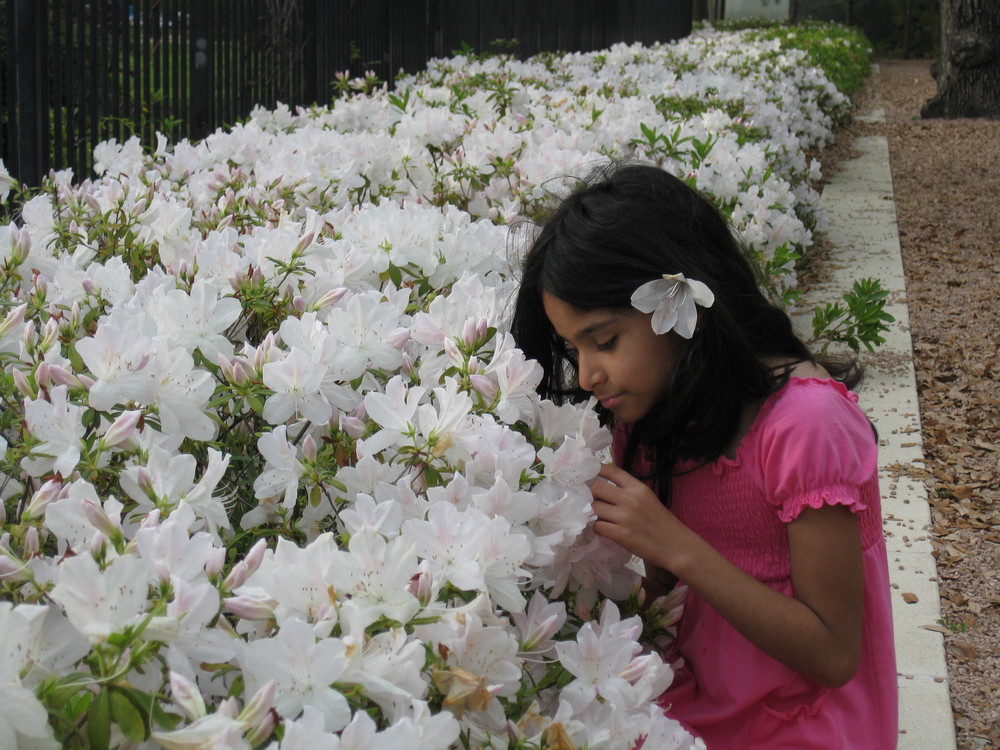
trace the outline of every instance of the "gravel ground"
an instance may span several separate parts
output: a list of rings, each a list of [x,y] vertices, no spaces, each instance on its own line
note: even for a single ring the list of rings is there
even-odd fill
[[[860,112],[883,106],[887,121],[878,124],[852,123],[820,157],[828,173],[849,153],[847,144],[857,135],[883,135],[888,138],[901,246],[904,263],[926,462],[906,470],[926,483],[932,507],[932,528],[944,614],[939,626],[944,636],[959,750],[1000,747],[1000,324],[1000,120],[921,120],[919,109],[937,90],[927,61],[890,61],[879,62],[879,70],[859,97]]]

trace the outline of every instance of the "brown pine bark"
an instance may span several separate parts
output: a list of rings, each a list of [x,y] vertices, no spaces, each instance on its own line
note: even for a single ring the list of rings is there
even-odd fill
[[[923,118],[952,118],[981,117],[1000,119],[1000,4],[995,0],[941,0],[942,48],[936,71],[938,93],[925,104],[921,111]]]

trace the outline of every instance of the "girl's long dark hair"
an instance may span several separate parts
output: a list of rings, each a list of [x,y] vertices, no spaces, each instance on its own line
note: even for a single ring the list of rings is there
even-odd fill
[[[630,429],[622,467],[631,471],[639,445],[645,447],[654,467],[652,478],[662,499],[669,505],[671,478],[678,459],[712,461],[720,457],[737,432],[744,407],[779,389],[788,378],[788,368],[774,370],[766,360],[817,361],[793,331],[789,316],[762,293],[744,247],[714,205],[682,181],[653,165],[612,163],[596,169],[579,188],[560,203],[543,224],[523,262],[521,284],[515,304],[511,331],[519,347],[543,366],[544,374],[538,393],[559,402],[586,400],[589,395],[577,384],[576,363],[557,336],[543,309],[543,291],[582,311],[605,307],[632,310],[631,295],[639,286],[669,272],[706,283],[716,295],[713,306],[699,309],[699,324],[694,336],[684,343],[662,399]],[[856,362],[822,362],[832,374],[852,388],[861,377]],[[605,421],[612,416],[599,408]]]

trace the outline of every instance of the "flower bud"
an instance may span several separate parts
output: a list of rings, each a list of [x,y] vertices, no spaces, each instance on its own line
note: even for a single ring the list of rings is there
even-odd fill
[[[171,697],[176,705],[183,710],[190,720],[194,721],[205,716],[207,712],[205,704],[200,691],[194,684],[178,673],[171,671],[170,678]]]
[[[207,576],[211,579],[217,579],[223,570],[226,554],[226,549],[222,547],[214,547],[208,555],[205,565],[205,571]]]
[[[228,597],[223,601],[224,609],[242,619],[257,621],[265,621],[274,619],[274,612],[269,604],[247,597]]]
[[[21,370],[14,368],[11,374],[16,388],[21,394],[30,399],[35,399],[35,391],[25,375]]]
[[[446,338],[444,341],[444,351],[448,358],[454,363],[460,366],[464,364],[464,358],[455,341],[451,338]]]
[[[128,410],[121,414],[108,429],[100,441],[100,445],[105,448],[116,446],[131,437],[138,423],[142,416],[141,410]]]
[[[27,351],[32,353],[37,339],[37,326],[33,320],[29,320],[25,325],[22,334],[22,341]]]
[[[403,348],[406,344],[410,337],[410,332],[408,328],[400,327],[391,332],[386,338],[386,343],[390,346],[398,350]]]
[[[463,327],[462,340],[466,347],[470,349],[475,345],[479,338],[477,329],[477,325],[475,321],[471,319],[467,319]]]
[[[18,306],[11,310],[0,324],[0,337],[4,336],[14,328],[22,323],[27,309],[27,303]]]
[[[52,382],[56,385],[64,385],[70,388],[82,387],[82,383],[74,374],[63,368],[57,365],[49,365],[49,374]]]
[[[91,538],[89,547],[91,555],[95,560],[101,560],[105,558],[109,540],[107,536],[99,531]]]
[[[120,528],[107,514],[99,503],[89,498],[82,498],[81,504],[84,515],[91,524],[99,531],[103,533],[112,540],[117,539],[122,537],[122,532]]]
[[[302,443],[302,450],[304,458],[309,461],[315,461],[318,453],[316,443],[312,435],[307,435]]]
[[[26,558],[34,557],[40,553],[40,548],[39,533],[37,527],[31,526],[26,529],[23,545],[23,553]]]
[[[488,401],[492,401],[498,393],[498,389],[488,377],[481,375],[475,374],[470,376],[470,382],[473,388]]]
[[[353,416],[345,415],[340,418],[340,428],[351,437],[356,439],[362,437],[365,432],[365,426],[362,420]]]
[[[222,353],[219,353],[217,357],[217,364],[222,372],[224,377],[230,382],[234,382],[234,370],[232,361]]]
[[[294,295],[292,298],[292,306],[295,311],[300,313],[305,311],[307,304],[305,299],[299,295]]]
[[[24,520],[28,520],[41,517],[48,505],[52,502],[58,499],[62,486],[60,482],[53,479],[45,482],[33,495],[23,515]]]
[[[339,287],[327,292],[318,300],[313,304],[312,309],[314,310],[318,310],[329,305],[337,303],[345,296],[348,291],[347,287]]]
[[[259,539],[255,544],[247,553],[243,560],[237,563],[230,572],[224,583],[225,589],[231,591],[241,586],[259,567],[268,548],[264,539]]]
[[[276,681],[272,679],[266,682],[254,695],[246,705],[238,718],[247,728],[256,728],[267,716],[271,711],[276,690]]]
[[[93,280],[89,279],[84,279],[81,284],[83,291],[87,294],[95,294],[98,292],[98,288],[96,284]]]

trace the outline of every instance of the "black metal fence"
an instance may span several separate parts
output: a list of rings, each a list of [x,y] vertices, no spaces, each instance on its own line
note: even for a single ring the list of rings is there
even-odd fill
[[[419,71],[428,59],[465,47],[488,52],[494,40],[508,40],[505,49],[523,58],[545,50],[582,51],[602,48],[619,41],[667,41],[687,35],[691,29],[690,3],[685,0],[309,0],[0,0],[0,40],[4,69],[0,92],[0,155],[11,174],[26,184],[37,185],[49,169],[72,168],[79,179],[91,174],[93,145],[108,138],[125,139],[135,134],[151,145],[158,130],[172,139],[196,139],[247,116],[254,105],[327,103],[333,99],[335,73],[347,70],[354,76],[370,69],[391,83],[400,70]]]

